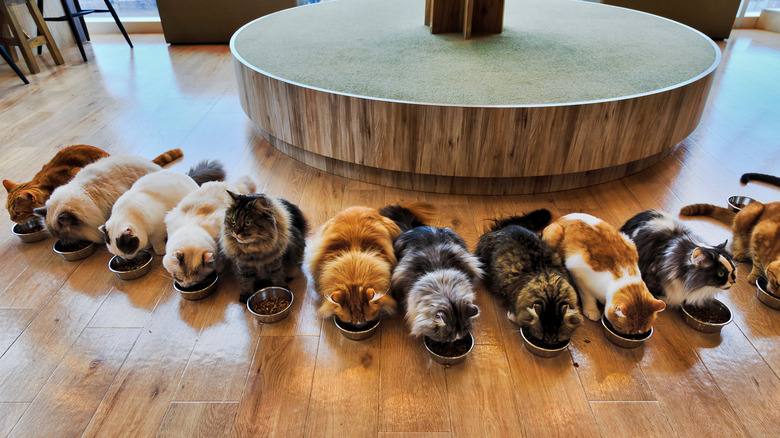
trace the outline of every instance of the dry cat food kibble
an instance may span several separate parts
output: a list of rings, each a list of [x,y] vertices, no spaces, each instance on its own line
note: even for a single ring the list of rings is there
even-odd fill
[[[37,232],[43,230],[44,226],[40,222],[36,221],[30,221],[23,224],[17,225],[17,230],[22,234],[28,234]]]
[[[142,253],[131,259],[127,260],[123,259],[119,257],[115,258],[112,264],[112,268],[119,271],[131,271],[136,270],[140,268],[146,264],[149,260],[146,254]]]
[[[439,356],[450,357],[458,357],[468,352],[471,346],[471,341],[468,336],[450,343],[441,343],[428,339],[427,344],[430,350]]]
[[[695,307],[687,304],[684,308],[686,312],[697,320],[709,323],[713,323],[717,324],[726,322],[728,318],[724,318],[719,315],[713,308],[703,307]]]
[[[270,315],[278,313],[282,311],[290,305],[290,301],[285,298],[280,297],[278,298],[270,298],[263,300],[258,303],[252,302],[250,305],[250,309],[254,312],[258,314],[265,315]]]
[[[557,350],[566,347],[569,341],[565,341],[554,343],[548,343],[533,336],[527,331],[524,331],[525,338],[534,345],[538,347],[550,350]]]
[[[56,249],[63,252],[73,252],[78,251],[85,248],[93,243],[89,241],[82,241],[65,243],[61,241],[56,242],[59,244]]]

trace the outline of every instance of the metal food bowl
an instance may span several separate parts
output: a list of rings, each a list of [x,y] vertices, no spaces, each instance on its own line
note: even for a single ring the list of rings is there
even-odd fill
[[[562,346],[555,348],[550,348],[537,345],[532,342],[529,338],[530,334],[526,335],[526,329],[521,327],[521,335],[525,345],[526,349],[530,352],[536,355],[547,358],[555,357],[567,348],[570,344],[570,340],[564,341],[566,342],[561,342]]]
[[[12,233],[18,237],[22,242],[29,243],[34,243],[46,239],[48,235],[46,228],[38,221],[34,219],[24,224],[15,224],[12,228]],[[35,225],[40,225],[41,229],[31,232],[26,230]]]
[[[756,201],[755,199],[745,196],[732,196],[728,198],[728,204],[730,209],[734,212],[738,212],[747,205],[751,203]]]
[[[369,338],[375,333],[379,326],[382,318],[380,318],[357,326],[343,322],[334,316],[333,320],[335,325],[341,332],[343,336],[351,340],[361,340]]]
[[[776,296],[769,292],[766,278],[760,278],[756,280],[757,290],[757,297],[762,303],[771,308],[780,310],[780,297]]]
[[[219,277],[216,271],[210,274],[201,282],[193,286],[187,288],[181,287],[174,279],[174,289],[179,292],[182,298],[189,300],[199,300],[207,297],[213,293],[217,285]]]
[[[698,331],[710,333],[720,332],[721,329],[732,321],[732,314],[729,308],[720,301],[714,299],[704,303],[704,306],[711,308],[716,312],[720,320],[724,320],[724,322],[720,323],[709,322],[698,319],[689,313],[685,305],[681,306],[681,310],[683,314],[684,319],[687,324]]]
[[[87,243],[89,244],[77,250],[70,251],[66,251],[63,247],[62,240],[57,240],[53,246],[53,250],[61,256],[64,260],[69,261],[76,261],[81,260],[89,256],[96,250],[97,246],[94,242],[85,242],[87,241],[78,242],[82,244]]]
[[[141,277],[148,273],[151,268],[151,262],[153,258],[152,254],[147,251],[143,250],[138,252],[135,258],[142,258],[144,261],[139,268],[132,270],[121,270],[118,265],[122,259],[118,256],[113,256],[108,265],[110,271],[116,274],[119,279],[126,280],[133,280]]]
[[[450,357],[440,355],[432,351],[429,345],[430,338],[426,337],[424,339],[424,345],[428,353],[432,360],[443,365],[448,366],[457,364],[463,362],[473,349],[475,343],[473,335],[470,333],[467,335],[470,342],[469,349],[463,354],[458,356]]]
[[[617,345],[624,348],[636,348],[644,344],[644,342],[652,336],[653,332],[653,327],[647,332],[640,335],[633,336],[629,336],[617,333],[610,322],[606,318],[606,316],[602,316],[601,323],[602,321],[603,331],[608,340]]]
[[[281,320],[287,317],[293,304],[294,297],[292,292],[288,289],[281,287],[266,287],[256,292],[250,296],[246,303],[248,311],[258,319],[261,323],[273,323]],[[276,298],[283,298],[288,300],[289,304],[282,310],[276,313],[267,315],[254,312],[251,306],[254,303],[260,302],[267,299],[273,299]]]

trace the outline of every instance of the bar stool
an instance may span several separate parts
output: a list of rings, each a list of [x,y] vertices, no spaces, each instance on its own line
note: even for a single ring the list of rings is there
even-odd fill
[[[85,52],[80,34],[76,25],[75,19],[78,18],[87,41],[91,40],[83,16],[93,13],[103,13],[107,12],[111,14],[125,39],[132,49],[133,45],[114,8],[111,4],[109,0],[104,0],[107,9],[82,9],[78,0],[72,0],[76,10],[74,12],[70,6],[68,0],[61,0],[62,7],[65,15],[58,17],[46,17],[45,21],[67,21],[79,50],[84,61],[88,60]],[[38,8],[43,11],[43,0],[38,0]]]
[[[3,46],[0,46],[0,54],[5,61],[6,61],[25,84],[29,84],[28,80],[13,60],[6,51]]]
[[[31,73],[35,74],[41,71],[32,53],[32,48],[38,47],[41,54],[41,46],[46,45],[56,65],[63,65],[64,61],[58,48],[38,8],[31,0],[0,0],[0,44],[7,47],[18,46]],[[20,21],[15,11],[21,4],[25,4],[35,24],[40,35],[33,38],[23,29]],[[11,37],[3,37],[2,34],[6,28],[10,29]],[[15,52],[10,53],[15,57]]]

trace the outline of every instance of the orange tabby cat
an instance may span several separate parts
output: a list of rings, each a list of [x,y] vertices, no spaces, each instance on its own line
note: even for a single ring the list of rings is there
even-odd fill
[[[709,204],[696,204],[683,207],[680,214],[684,216],[693,216],[702,215],[711,217],[727,225],[731,226],[733,235],[733,248],[734,258],[739,261],[753,261],[753,267],[747,279],[750,283],[754,283],[760,277],[766,277],[769,290],[772,294],[780,295],[780,202],[765,203],[753,202],[744,207],[740,212],[735,213],[728,209]]]
[[[42,207],[56,188],[69,182],[83,167],[109,155],[106,151],[99,148],[87,145],[73,145],[60,150],[29,182],[16,184],[8,180],[3,180],[3,185],[8,193],[6,207],[12,220],[18,223],[23,223],[33,219],[33,209]],[[182,153],[180,149],[173,149],[153,159],[154,163],[163,166],[181,157]]]
[[[402,232],[392,220],[380,215],[377,209],[366,207],[351,207],[336,215],[323,225],[307,249],[305,263],[309,268],[315,288],[322,297],[322,303],[318,310],[323,317],[335,315],[344,322],[359,324],[377,319],[382,311],[391,314],[395,312],[397,304],[389,292],[391,272],[397,262],[392,244]],[[427,219],[433,208],[420,202],[403,205],[421,219]]]
[[[664,302],[654,298],[642,280],[638,265],[638,255],[635,245],[624,235],[601,219],[585,214],[577,214],[565,215],[544,229],[543,240],[547,243],[565,259],[565,264],[577,284],[585,316],[594,321],[601,318],[601,313],[598,308],[597,301],[604,304],[606,318],[619,333],[633,335],[644,333],[651,329],[658,313],[666,308]]]

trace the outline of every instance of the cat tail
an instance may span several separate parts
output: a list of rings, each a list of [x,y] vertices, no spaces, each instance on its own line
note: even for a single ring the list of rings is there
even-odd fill
[[[742,184],[746,184],[751,181],[757,181],[766,183],[774,185],[780,188],[780,177],[765,174],[755,173],[746,173],[741,176],[740,181]]]
[[[255,182],[248,175],[244,175],[237,180],[232,183],[241,194],[249,194],[257,192],[257,187]]]
[[[402,232],[418,227],[426,225],[424,221],[429,221],[434,215],[436,211],[433,205],[418,201],[409,203],[393,205],[389,205],[380,210],[381,215],[390,219],[398,225]]]
[[[736,213],[728,209],[710,204],[694,204],[683,207],[680,212],[680,216],[705,216],[710,217],[731,227]]]
[[[181,149],[177,148],[165,152],[152,160],[156,164],[162,167],[164,167],[169,164],[182,157],[183,157],[183,153]]]
[[[490,219],[493,223],[490,227],[490,231],[496,231],[512,225],[518,225],[536,232],[540,231],[549,224],[552,218],[550,211],[546,209],[539,209],[520,216],[512,216],[501,219]]]
[[[200,186],[206,182],[215,181],[224,181],[226,175],[223,164],[217,160],[203,160],[189,170],[187,174]]]

